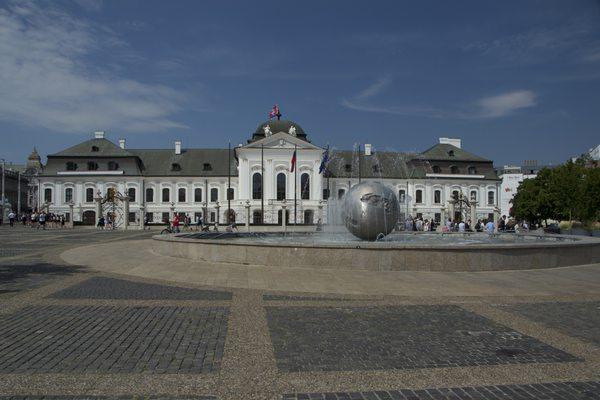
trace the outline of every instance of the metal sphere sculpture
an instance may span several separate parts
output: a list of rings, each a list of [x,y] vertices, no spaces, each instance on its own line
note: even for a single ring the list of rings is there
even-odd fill
[[[389,234],[395,228],[399,214],[399,206],[396,195],[390,188],[379,182],[364,182],[352,187],[345,195],[342,206],[342,217],[346,227],[353,235],[361,239],[372,241]]]

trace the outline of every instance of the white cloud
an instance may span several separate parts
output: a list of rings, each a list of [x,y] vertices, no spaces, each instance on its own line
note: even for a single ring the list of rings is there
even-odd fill
[[[495,96],[483,98],[477,102],[480,108],[480,118],[502,117],[510,114],[520,109],[532,107],[536,105],[536,96],[532,91],[524,90],[519,90]]]
[[[172,118],[179,111],[185,99],[183,95],[166,86],[145,83],[116,76],[114,70],[90,61],[95,56],[112,46],[123,48],[126,44],[107,28],[72,16],[50,5],[42,6],[35,3],[13,3],[0,9],[0,108],[0,118],[32,126],[38,126],[65,133],[78,133],[101,129],[132,132],[161,131],[186,127]]]
[[[521,109],[532,107],[536,105],[536,96],[531,90],[518,90],[483,98],[476,101],[459,106],[444,108],[435,107],[427,105],[396,105],[392,106],[373,103],[372,99],[391,85],[392,81],[388,76],[378,80],[354,96],[342,99],[341,105],[345,107],[356,111],[414,117],[461,119],[473,119],[496,118],[507,116]]]

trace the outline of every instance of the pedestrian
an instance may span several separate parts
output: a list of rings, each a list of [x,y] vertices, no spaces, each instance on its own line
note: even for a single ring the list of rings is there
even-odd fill
[[[196,231],[200,231],[202,228],[203,222],[201,216],[197,216],[196,219]]]
[[[37,228],[38,230],[41,226],[43,230],[46,230],[46,214],[43,212],[41,212],[38,217],[38,223],[39,223]]]
[[[498,231],[505,231],[506,229],[506,215],[502,215],[502,216],[498,224]]]
[[[180,222],[179,216],[176,213],[175,215],[172,222],[173,232],[178,233],[180,232],[179,226]]]
[[[147,213],[144,214],[143,225],[143,230],[146,230],[147,227],[149,231],[150,230],[149,223],[149,218]]]
[[[465,223],[462,221],[461,220],[458,224],[458,232],[463,233],[465,232]]]
[[[493,234],[495,229],[495,226],[492,220],[490,219],[489,219],[485,227],[487,233],[489,234]]]
[[[15,214],[12,210],[8,213],[9,225],[10,227],[14,227],[15,218]]]
[[[98,229],[103,230],[104,230],[105,224],[105,220],[103,216],[101,216],[99,217],[97,225]]]

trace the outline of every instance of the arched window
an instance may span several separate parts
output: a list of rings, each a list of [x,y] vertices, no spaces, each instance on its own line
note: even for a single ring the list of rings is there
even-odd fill
[[[152,188],[147,188],[146,191],[146,202],[150,202],[150,203],[154,202],[154,189]]]
[[[99,151],[99,147],[97,146],[92,146],[91,149],[92,152],[97,152]]]
[[[135,202],[136,200],[136,189],[134,188],[128,188],[128,191],[127,191],[130,203],[131,202]]]
[[[72,201],[73,199],[73,188],[66,188],[65,191],[65,203],[68,203]]]
[[[69,161],[69,162],[66,163],[66,170],[69,171],[76,171],[77,169],[77,164],[74,162]]]
[[[211,202],[215,202],[218,201],[219,196],[218,189],[219,188],[211,188],[210,193],[210,200]]]
[[[345,189],[338,189],[338,199],[342,199],[344,197],[345,193]]]
[[[475,166],[469,166],[468,169],[468,174],[470,175],[474,175],[478,172],[477,171]]]
[[[419,189],[420,190],[416,190],[415,197],[415,202],[421,204],[419,203],[423,203],[423,191]]]
[[[162,191],[162,202],[169,202],[170,200],[170,189],[168,188],[163,188]]]
[[[398,198],[400,203],[405,203],[406,201],[406,191],[404,189],[400,189],[398,193]]]
[[[113,161],[109,161],[108,164],[108,170],[109,170],[113,171],[118,169],[119,168],[119,164],[118,163]]]
[[[86,202],[89,203],[93,202],[94,200],[94,188],[86,188]]]
[[[452,192],[452,196],[454,200],[458,200],[459,196],[459,191],[455,190]]]
[[[89,171],[93,171],[98,170],[98,165],[97,163],[93,161],[89,161],[87,164],[88,169]]]
[[[48,188],[44,189],[44,201],[47,203],[51,203],[52,201],[52,190],[51,188]]]
[[[441,204],[441,190],[435,190],[434,193],[434,203],[437,204]]]
[[[276,188],[277,200],[282,200],[286,199],[286,176],[284,173],[280,173],[277,175],[276,182]]]
[[[488,205],[494,205],[495,203],[495,195],[494,191],[488,191]]]
[[[195,188],[194,191],[194,202],[198,202],[196,203],[202,202],[202,188]]]
[[[439,166],[435,165],[432,168],[433,173],[439,173],[441,172],[441,168]]]
[[[253,174],[252,179],[252,199],[261,199],[262,197],[262,177],[261,173],[257,172]]]
[[[475,190],[471,190],[470,193],[470,201],[477,201],[477,191]]]
[[[116,191],[115,188],[108,188],[106,194],[106,196],[109,201],[113,201],[115,196]]]
[[[456,166],[451,166],[450,169],[451,173],[454,174],[458,174],[459,172],[459,168]]]
[[[301,199],[306,200],[310,199],[310,177],[308,173],[303,173],[301,176]]]
[[[186,189],[184,188],[179,188],[178,191],[178,202],[186,202]]]

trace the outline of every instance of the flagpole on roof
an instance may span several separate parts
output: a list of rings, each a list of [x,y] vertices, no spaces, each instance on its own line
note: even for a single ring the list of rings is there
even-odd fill
[[[295,159],[294,172],[294,221],[294,225],[298,224],[297,223],[297,181],[298,159],[297,146],[295,143],[294,148],[294,152],[296,160]]]
[[[232,197],[230,193],[231,191],[231,143],[229,140],[228,147],[228,180],[227,199],[228,205],[227,216],[227,220],[228,226],[231,222],[232,224],[231,217],[231,197]]]
[[[264,184],[264,143],[262,143],[261,146],[261,224],[264,224],[264,195],[265,191]]]

